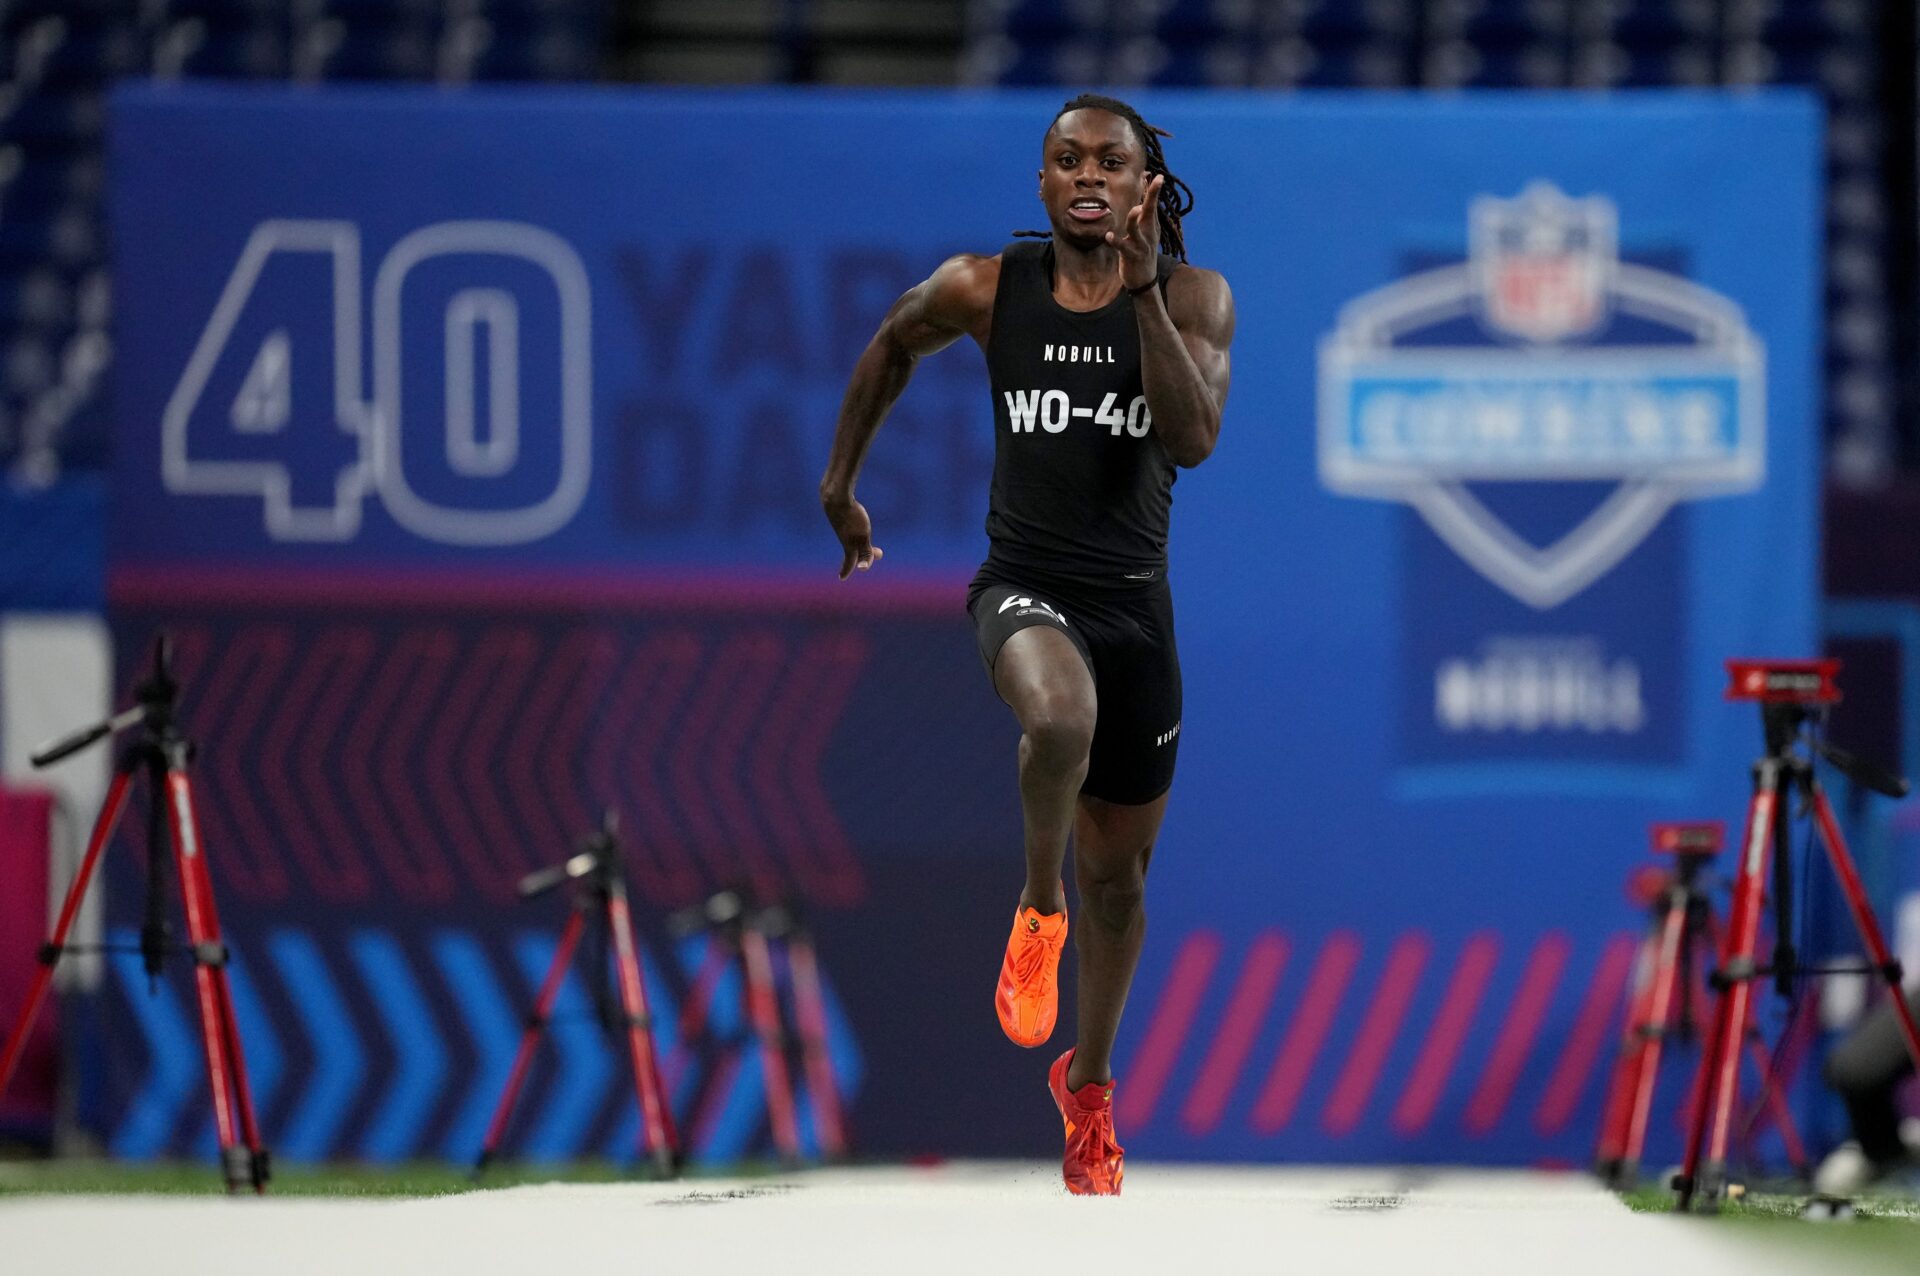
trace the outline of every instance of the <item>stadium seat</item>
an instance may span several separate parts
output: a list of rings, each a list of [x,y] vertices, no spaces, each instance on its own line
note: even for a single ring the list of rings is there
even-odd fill
[[[1244,88],[1250,83],[1251,67],[1250,51],[1245,41],[1236,39],[1159,43],[1161,59],[1154,74],[1142,82],[1165,87]]]
[[[1717,13],[1712,0],[1591,0],[1576,6],[1571,15],[1572,34],[1576,41],[1608,41],[1634,47],[1667,47],[1686,40],[1709,40],[1716,34]]]
[[[435,71],[437,42],[430,31],[423,27],[377,30],[333,26],[309,35],[314,42],[308,51],[314,60],[307,63],[307,72],[328,80],[384,80],[431,79]],[[296,62],[302,57],[297,49]]]
[[[1068,37],[1104,32],[1110,24],[1113,6],[1110,0],[975,0],[969,11],[970,24],[979,35],[1004,35],[1023,44],[1030,41],[1059,41]]]
[[[44,18],[58,17],[77,25],[101,25],[111,22],[137,22],[150,5],[140,0],[9,0],[0,10],[0,28],[10,36]]]
[[[1278,6],[1283,15],[1292,8],[1291,29],[1316,46],[1352,46],[1367,42],[1411,39],[1416,26],[1416,6],[1412,0],[1294,0],[1294,4]]]
[[[1172,46],[1197,46],[1243,39],[1253,31],[1256,6],[1251,0],[1121,0],[1121,14],[1114,23],[1121,29],[1153,36]]]
[[[445,9],[444,0],[320,0],[317,8],[324,16],[339,18],[351,29],[373,33],[400,27],[425,27],[438,23]]]
[[[187,50],[179,73],[190,76],[229,79],[274,79],[286,77],[291,69],[289,32],[282,26],[252,26],[202,32],[200,40]]]
[[[1512,45],[1475,45],[1465,41],[1453,41],[1427,50],[1421,57],[1421,84],[1427,87],[1456,89],[1471,88],[1545,88],[1567,85],[1569,72],[1567,57],[1561,45],[1542,42]]]
[[[1563,39],[1569,31],[1572,7],[1567,0],[1431,0],[1425,11],[1424,29],[1430,44],[1438,39],[1461,39],[1477,46],[1487,45],[1508,46],[1535,44]]]
[[[1876,87],[1876,69],[1874,60],[1866,49],[1847,45],[1790,45],[1771,47],[1752,42],[1744,42],[1725,51],[1724,60],[1726,82],[1736,84],[1793,84],[1818,88],[1835,104],[1860,104],[1870,97]]]
[[[1256,53],[1253,61],[1252,82],[1255,87],[1286,88],[1306,88],[1401,87],[1410,83],[1407,51],[1401,45],[1377,42],[1333,48],[1316,48],[1303,39],[1273,41]]]
[[[38,393],[52,383],[56,375],[57,363],[53,341],[44,336],[29,332],[13,337],[0,352],[0,391],[16,397]],[[0,284],[0,314],[6,314],[6,298],[11,289]]]
[[[563,26],[537,33],[508,30],[505,38],[497,30],[476,59],[473,71],[474,78],[482,80],[572,80],[590,77],[596,70],[602,51],[598,42],[584,39],[573,29]]]
[[[1570,60],[1569,82],[1577,87],[1620,88],[1702,86],[1716,82],[1715,57],[1711,46],[1695,40],[1653,49],[1598,43],[1576,47]]]
[[[1788,44],[1840,39],[1869,39],[1875,34],[1876,16],[1872,0],[1726,0],[1721,27],[1729,39],[1756,39],[1771,44]]]
[[[60,273],[49,266],[35,266],[25,270],[7,270],[0,274],[0,326],[18,330],[27,335],[42,335],[69,325],[73,314],[73,292]]]
[[[76,94],[58,95],[36,92],[28,93],[16,108],[0,122],[0,142],[21,142],[36,145],[52,144],[56,146],[97,145],[103,133],[105,117],[104,101],[99,91],[84,91]]]
[[[1064,84],[1094,82],[1101,79],[1107,56],[1104,42],[1085,38],[1018,42],[1005,38],[977,41],[968,51],[963,69],[964,82],[1019,87],[1052,87]]]

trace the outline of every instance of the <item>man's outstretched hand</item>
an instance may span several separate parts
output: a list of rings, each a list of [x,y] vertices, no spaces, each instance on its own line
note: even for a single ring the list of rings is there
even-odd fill
[[[1147,183],[1140,202],[1126,213],[1120,232],[1107,231],[1106,242],[1118,249],[1121,286],[1130,290],[1143,288],[1157,279],[1160,231],[1157,207],[1159,194],[1164,183],[1164,175],[1156,175]]]
[[[872,543],[871,521],[865,508],[856,500],[849,498],[843,501],[823,502],[824,511],[843,547],[843,561],[838,577],[844,581],[855,569],[867,571],[884,556],[884,552]]]

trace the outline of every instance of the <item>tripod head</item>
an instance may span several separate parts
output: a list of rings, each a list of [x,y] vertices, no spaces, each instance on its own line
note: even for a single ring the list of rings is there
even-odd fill
[[[1674,855],[1676,868],[1675,880],[1681,885],[1690,887],[1704,867],[1722,850],[1725,838],[1725,827],[1722,821],[1655,822],[1650,828],[1651,849],[1656,853]]]
[[[154,641],[152,670],[135,688],[135,705],[115,715],[80,729],[43,746],[28,757],[34,768],[44,768],[77,753],[101,739],[137,724],[144,724],[153,738],[159,739],[171,732],[178,703],[179,685],[172,672],[172,642],[169,635],[162,631]]]
[[[1731,680],[1725,698],[1760,703],[1768,757],[1779,759],[1791,758],[1796,744],[1804,743],[1808,750],[1863,787],[1896,799],[1906,797],[1910,787],[1907,780],[1887,769],[1821,740],[1812,728],[1824,724],[1832,705],[1842,698],[1836,679],[1843,662],[1833,658],[1804,661],[1766,661],[1733,659],[1725,662]]]
[[[620,848],[618,838],[618,812],[610,807],[604,811],[599,829],[581,840],[577,852],[561,863],[523,877],[518,885],[518,892],[523,899],[535,898],[567,882],[586,879],[598,890],[608,890],[618,875],[620,866]]]
[[[738,932],[744,925],[749,911],[745,892],[731,888],[722,888],[700,903],[678,910],[667,917],[666,925],[670,933],[678,938],[709,930]]]

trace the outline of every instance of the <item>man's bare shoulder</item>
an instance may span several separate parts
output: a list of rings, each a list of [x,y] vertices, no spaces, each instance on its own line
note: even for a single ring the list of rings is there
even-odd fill
[[[988,255],[964,253],[949,258],[939,266],[921,287],[930,313],[964,322],[991,311],[999,281],[1001,259],[999,254]]]
[[[1184,263],[1167,279],[1166,292],[1169,316],[1182,331],[1196,331],[1219,337],[1230,338],[1234,324],[1234,303],[1230,287],[1222,274],[1213,270]]]
[[[1001,265],[1001,255],[997,253],[992,255],[961,253],[948,258],[934,272],[929,281],[941,288],[976,292],[984,290],[989,294],[997,287]]]

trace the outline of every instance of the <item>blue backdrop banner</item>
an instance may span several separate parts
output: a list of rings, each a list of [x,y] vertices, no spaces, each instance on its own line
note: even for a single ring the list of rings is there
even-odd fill
[[[860,481],[886,562],[849,584],[814,496],[846,375],[889,304],[954,251],[995,252],[1014,229],[1045,225],[1032,181],[1053,95],[308,91],[124,88],[112,113],[119,338],[110,588],[129,651],[157,624],[189,632],[210,734],[238,742],[209,778],[236,850],[231,925],[267,966],[241,1009],[279,1027],[279,1121],[308,1155],[462,1155],[498,1047],[467,1029],[527,987],[527,938],[503,886],[611,801],[629,810],[650,918],[725,880],[807,900],[816,913],[859,1142],[871,1153],[1048,1151],[1044,1064],[1001,1040],[986,1007],[1020,873],[1011,727],[971,653],[961,592],[980,556],[993,420],[981,355],[967,344],[923,360]],[[1582,1161],[1589,1152],[1640,921],[1624,890],[1654,819],[1739,818],[1758,722],[1720,699],[1724,657],[1814,652],[1819,116],[1799,95],[1145,97],[1198,204],[1185,224],[1193,262],[1222,271],[1238,302],[1233,391],[1216,454],[1178,481],[1171,560],[1187,695],[1179,771],[1148,894],[1153,926],[1118,1054],[1120,1135],[1136,1155],[1238,1159]],[[605,1069],[606,1103],[541,1117],[539,1149],[556,1156],[617,1145],[632,1128]],[[410,970],[435,1040],[434,1101],[382,1032]],[[190,1104],[159,1124],[131,1092],[102,1102],[125,1147],[158,1152],[199,1134]],[[711,1154],[735,1154],[760,1137],[736,1088],[707,1103]],[[363,1032],[351,1085],[335,1071],[323,1122],[298,1097]],[[147,1034],[157,1062],[180,1036]]]

